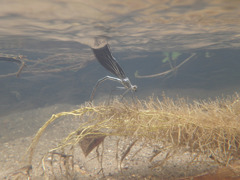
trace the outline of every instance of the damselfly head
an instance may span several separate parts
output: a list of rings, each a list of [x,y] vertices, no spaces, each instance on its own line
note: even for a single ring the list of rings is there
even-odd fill
[[[136,92],[137,90],[137,85],[132,85],[132,91]]]

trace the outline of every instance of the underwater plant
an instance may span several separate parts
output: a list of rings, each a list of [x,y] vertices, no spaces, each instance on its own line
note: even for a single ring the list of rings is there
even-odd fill
[[[166,71],[159,73],[148,75],[139,75],[139,73],[137,70],[135,73],[135,77],[138,78],[150,78],[162,76],[166,75],[173,72],[177,72],[175,71],[180,68],[180,67],[191,59],[197,54],[193,53],[186,59],[177,65],[173,65],[172,61],[173,62],[176,63],[177,58],[182,54],[178,52],[174,52],[168,53],[170,52],[164,52],[165,57],[162,61],[163,63],[167,63],[168,61],[170,68],[170,69]]]
[[[100,163],[99,172],[104,173],[104,168],[106,164],[104,157],[108,156],[111,152],[114,153],[118,168],[123,172],[123,164],[128,163],[129,166],[135,166],[130,164],[136,160],[143,161],[144,157],[149,164],[149,168],[154,169],[157,173],[159,168],[163,168],[170,160],[177,156],[183,158],[183,154],[187,153],[191,154],[190,159],[184,163],[191,165],[201,162],[227,167],[233,162],[239,158],[240,148],[239,150],[240,124],[239,118],[240,112],[240,100],[238,94],[225,99],[220,99],[205,101],[196,101],[189,103],[184,99],[173,100],[164,96],[162,100],[151,98],[145,101],[139,100],[135,103],[121,102],[117,100],[110,104],[103,103],[96,105],[86,103],[78,109],[68,112],[63,112],[53,115],[39,130],[35,136],[28,150],[28,167],[32,167],[34,153],[40,138],[48,126],[61,118],[72,116],[78,118],[81,125],[70,133],[53,148],[46,151],[42,158],[42,169],[45,176],[57,176],[52,172],[57,163],[61,168],[60,174],[64,172],[65,177],[73,177],[77,173],[74,168],[81,159],[77,161],[73,150],[81,148],[86,159],[91,155]],[[115,146],[109,146],[114,149],[107,149],[110,138],[117,143]],[[231,166],[236,176],[240,175],[234,168],[238,168],[238,166]],[[46,164],[46,159],[51,159],[50,165]],[[145,156],[140,155],[145,151]],[[139,160],[138,156],[142,157]],[[92,151],[96,149],[95,153]]]

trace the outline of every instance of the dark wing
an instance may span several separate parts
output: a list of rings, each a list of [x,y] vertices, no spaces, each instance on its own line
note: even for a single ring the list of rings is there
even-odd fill
[[[120,66],[117,62],[116,60],[112,55],[109,49],[108,44],[104,45],[106,46],[96,49],[92,49],[95,56],[101,65],[104,67],[113,74],[117,76],[118,78],[123,79],[126,77],[124,72]]]

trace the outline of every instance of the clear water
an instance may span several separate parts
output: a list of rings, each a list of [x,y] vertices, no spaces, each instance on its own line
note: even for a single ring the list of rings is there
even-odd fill
[[[76,1],[63,0],[59,1],[23,1],[14,0],[10,1],[1,1],[0,22],[0,57],[17,57],[21,55],[27,66],[23,70],[18,78],[14,75],[10,76],[3,76],[18,71],[19,67],[16,63],[0,61],[0,141],[6,141],[11,137],[29,135],[33,134],[52,113],[60,111],[60,109],[50,108],[42,112],[45,116],[33,112],[40,108],[53,106],[57,104],[65,104],[61,111],[89,100],[91,91],[97,80],[106,75],[110,75],[95,59],[90,48],[93,44],[95,38],[106,39],[110,45],[113,53],[133,83],[138,85],[138,91],[136,95],[140,98],[145,98],[152,95],[161,96],[162,92],[173,97],[180,96],[199,99],[212,98],[219,96],[227,96],[239,91],[240,85],[240,1],[234,0],[221,0],[205,1],[191,0],[187,1],[167,0],[161,2],[157,0],[141,1],[136,0],[126,1],[86,1],[82,0]],[[152,78],[136,78],[135,73],[143,76],[157,74],[169,70],[171,66],[176,67],[193,53],[197,54],[175,71],[166,75]],[[112,82],[106,82],[98,90],[95,98],[105,100],[116,84]],[[170,63],[166,57],[179,54],[176,59],[172,58]],[[24,131],[27,123],[29,129]],[[118,95],[122,92],[113,92]]]

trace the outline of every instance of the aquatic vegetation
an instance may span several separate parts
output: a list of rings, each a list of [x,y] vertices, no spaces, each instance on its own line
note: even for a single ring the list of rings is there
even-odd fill
[[[116,157],[121,170],[123,161],[127,161],[126,157],[133,151],[135,151],[133,157],[137,156],[146,147],[149,153],[148,159],[153,169],[161,167],[168,162],[169,159],[173,157],[178,153],[183,154],[187,152],[192,154],[192,159],[187,163],[192,164],[196,161],[200,161],[202,155],[208,158],[208,163],[214,163],[227,167],[239,157],[240,149],[239,150],[240,124],[240,100],[238,94],[232,97],[206,101],[189,103],[184,99],[173,100],[163,96],[162,100],[150,98],[146,101],[139,100],[135,103],[121,102],[117,100],[108,105],[102,103],[98,105],[88,104],[88,103],[73,111],[54,114],[39,130],[33,140],[28,150],[28,163],[32,165],[32,160],[37,143],[47,127],[52,123],[61,117],[70,116],[77,117],[82,123],[53,149],[49,149],[47,154],[43,157],[42,164],[44,172],[50,169],[45,168],[44,159],[51,154],[51,157],[60,156],[59,164],[64,158],[65,166],[65,170],[69,174],[74,173],[74,158],[72,153],[65,154],[64,149],[68,148],[72,149],[81,147],[85,156],[92,152],[93,149],[97,148],[97,158],[103,156],[104,145],[102,142],[108,137],[117,137],[126,141],[127,145],[125,148],[119,148],[119,138],[116,142]],[[133,149],[138,143],[142,143],[141,147],[137,150]],[[104,168],[103,162],[100,158],[101,172]],[[158,157],[165,153],[165,157],[159,160]],[[102,153],[99,153],[98,148],[102,145]],[[107,156],[107,151],[104,155]]]
[[[163,63],[170,62],[170,64],[172,60],[176,60],[181,54],[180,52],[164,52],[165,57],[162,61]]]
[[[213,54],[209,52],[206,52],[205,54],[205,58],[209,58],[213,56]]]
[[[135,73],[135,77],[138,78],[150,78],[162,76],[166,75],[173,72],[177,72],[175,71],[181,67],[181,66],[187,62],[193,57],[197,54],[193,53],[192,52],[191,56],[190,56],[179,64],[174,66],[173,67],[172,61],[177,59],[181,54],[177,52],[172,52],[174,53],[164,53],[166,57],[162,60],[163,63],[168,62],[170,66],[170,69],[166,71],[154,74],[148,75],[139,75],[139,73],[137,70]]]

